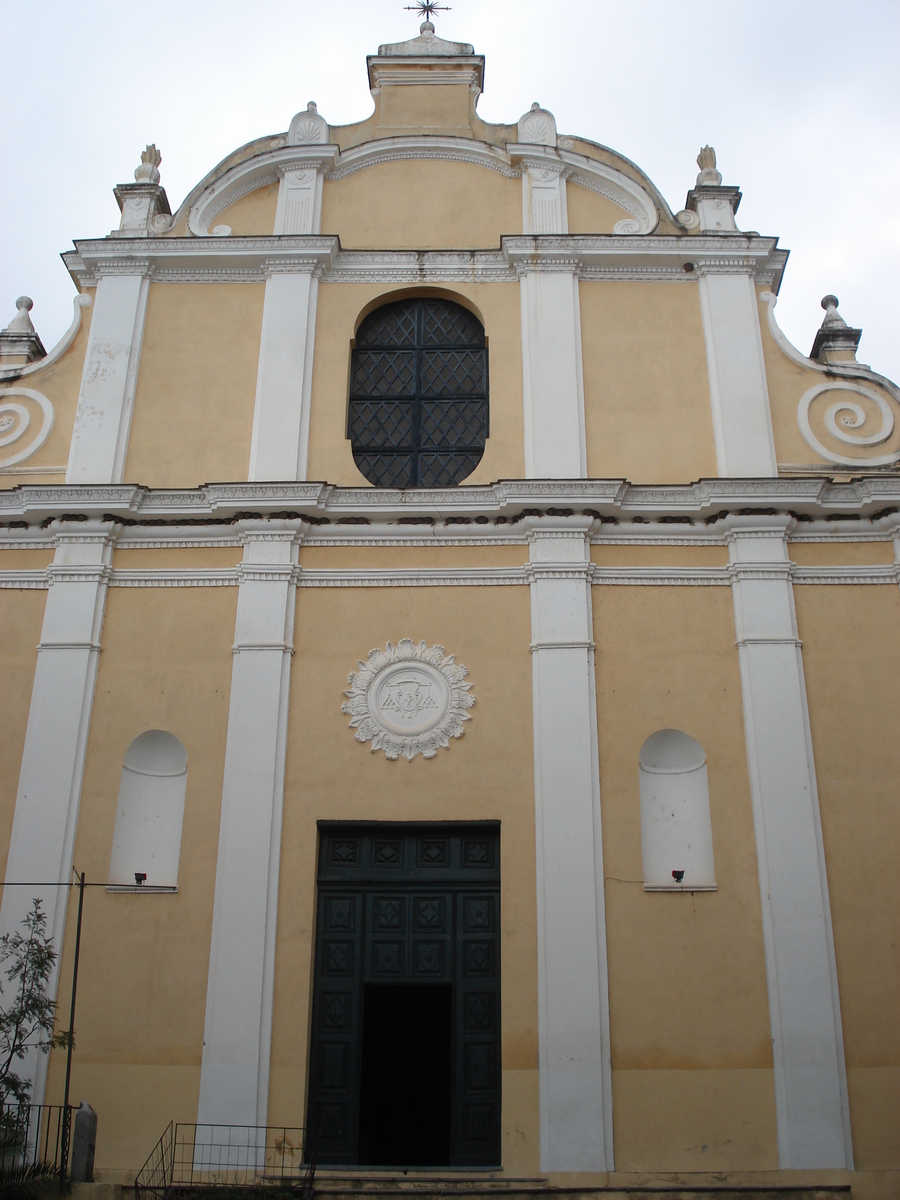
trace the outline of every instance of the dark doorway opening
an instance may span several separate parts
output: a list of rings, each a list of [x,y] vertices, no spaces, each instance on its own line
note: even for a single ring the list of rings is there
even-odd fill
[[[390,1166],[434,1166],[449,1165],[451,1149],[452,1043],[452,987],[448,985],[410,985],[366,984],[364,994],[359,1139],[359,1162]]]

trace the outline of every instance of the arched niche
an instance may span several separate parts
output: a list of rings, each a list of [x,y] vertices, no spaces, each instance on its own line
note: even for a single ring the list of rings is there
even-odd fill
[[[645,741],[639,753],[641,832],[644,889],[688,891],[715,889],[715,880],[706,755],[701,744],[679,730],[665,729],[656,732]]]
[[[187,776],[187,753],[181,741],[169,732],[150,729],[136,737],[126,751],[121,775],[110,865],[109,885],[136,886],[138,875],[145,875],[142,886],[172,888],[177,887],[177,880]]]

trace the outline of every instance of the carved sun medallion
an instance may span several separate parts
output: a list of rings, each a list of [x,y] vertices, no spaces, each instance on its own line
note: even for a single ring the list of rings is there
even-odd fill
[[[382,749],[388,759],[397,759],[402,755],[411,760],[420,752],[425,759],[434,758],[439,747],[449,748],[449,739],[463,737],[464,723],[470,719],[468,711],[476,701],[470,693],[471,684],[464,682],[468,670],[438,645],[429,648],[424,641],[415,646],[411,639],[403,638],[395,648],[389,641],[384,649],[370,649],[367,662],[358,662],[359,671],[350,673],[342,711],[351,717],[350,726],[359,742],[371,741],[371,751]]]

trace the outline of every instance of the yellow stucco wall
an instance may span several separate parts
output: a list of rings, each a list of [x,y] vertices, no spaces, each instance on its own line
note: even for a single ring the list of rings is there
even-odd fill
[[[900,595],[896,586],[807,586],[794,587],[807,690],[835,941],[855,1161],[858,1169],[900,1168],[900,961],[896,950],[900,939],[900,812],[896,797],[900,766]]]
[[[704,341],[698,291],[691,283],[581,282],[580,293],[588,477],[626,478],[634,482],[688,482],[717,474]]]
[[[351,284],[326,284],[319,287],[309,433],[308,478],[346,486],[368,486],[353,460],[350,443],[346,436],[351,343],[362,316],[378,304],[412,294],[439,294],[471,306],[483,322],[488,341],[489,369],[490,432],[482,461],[465,483],[474,484],[524,476],[524,430],[522,404],[521,328],[518,284],[473,284],[446,290],[429,289],[418,292],[375,285]]]
[[[501,860],[503,1131],[503,1169],[517,1175],[538,1171],[535,854],[531,716],[530,605],[527,587],[385,588],[300,589],[298,593],[290,702],[276,962],[270,1123],[302,1124],[305,1099],[318,819],[377,820],[501,820]],[[348,674],[370,648],[406,636],[442,645],[468,668],[476,702],[464,736],[431,760],[393,761],[357,742],[340,707]]]
[[[769,1020],[753,822],[745,753],[741,695],[730,588],[600,586],[592,589],[596,646],[600,776],[609,966],[615,1150],[618,1171],[771,1169],[778,1166]],[[638,755],[645,738],[662,728],[678,728],[697,740],[707,753],[717,892],[691,893],[645,893],[642,880]]]
[[[177,284],[155,283],[150,287],[143,344],[124,480],[154,487],[195,486],[208,482],[247,480],[264,296],[264,284]]]
[[[106,1171],[139,1168],[169,1120],[196,1121],[231,670],[237,588],[109,589],[74,859],[89,881],[105,884],[108,874],[122,762],[131,740],[146,729],[161,728],[179,737],[188,752],[188,774],[177,894],[111,894],[104,887],[88,889],[85,902],[72,1089],[74,1098],[89,1097],[98,1114],[97,1164]],[[52,1053],[47,1102],[60,1103],[64,1074],[64,1054]],[[71,979],[75,922],[68,920],[60,978]]]
[[[0,381],[0,404],[4,401],[4,390],[20,387],[36,391],[47,397],[54,409],[54,425],[47,440],[37,452],[6,470],[2,470],[2,459],[12,456],[21,446],[27,445],[31,431],[40,428],[41,415],[37,405],[19,396],[9,396],[11,402],[24,404],[29,410],[32,423],[21,444],[13,443],[6,449],[0,449],[0,489],[11,488],[21,484],[62,484],[64,480],[93,308],[81,309],[81,324],[74,340],[58,361],[18,379]],[[45,474],[35,469],[40,467],[55,468]],[[92,289],[85,294],[94,296]]]
[[[605,196],[570,181],[566,188],[566,200],[568,223],[568,233],[573,234],[612,234],[615,223],[632,216]]]
[[[211,223],[211,230],[220,225],[229,225],[233,236],[268,236],[273,234],[274,228],[279,186],[278,182],[265,185],[236,200],[215,217]]]
[[[789,554],[792,561],[801,566],[845,566],[879,564],[890,564],[894,562],[893,540],[886,538],[882,540],[870,540],[853,542],[839,541],[827,542],[789,543]]]
[[[499,248],[502,235],[522,233],[522,180],[506,177],[489,168],[463,162],[417,159],[381,163],[361,169],[339,180],[326,180],[323,187],[321,233],[339,235],[344,248],[474,249],[479,248]]]
[[[2,685],[0,689],[0,842],[0,878],[5,877],[6,863],[15,808],[21,761],[25,737],[47,593],[43,590],[17,590],[0,588],[0,663],[2,667]],[[25,558],[28,552],[0,552],[0,570],[13,569],[8,554],[15,553],[17,559]],[[30,553],[37,561],[33,563],[15,563],[16,567],[25,566],[42,567],[42,555],[40,551]]]

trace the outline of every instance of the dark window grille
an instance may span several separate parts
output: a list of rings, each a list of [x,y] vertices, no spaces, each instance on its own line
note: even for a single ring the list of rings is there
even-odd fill
[[[352,354],[348,431],[355,462],[364,476],[377,487],[438,487],[458,484],[470,474],[483,456],[488,429],[488,366],[484,330],[477,318],[462,306],[443,299],[419,298],[390,303],[373,311],[360,325]]]

